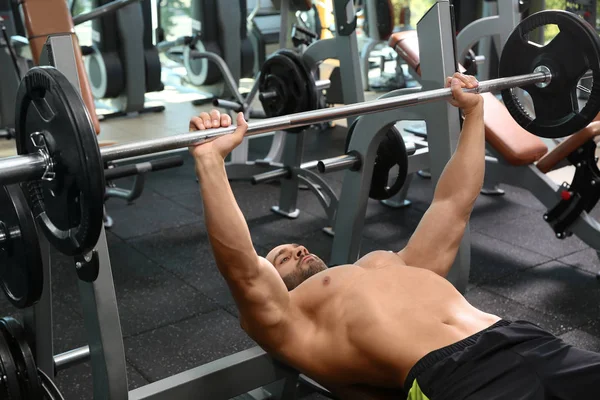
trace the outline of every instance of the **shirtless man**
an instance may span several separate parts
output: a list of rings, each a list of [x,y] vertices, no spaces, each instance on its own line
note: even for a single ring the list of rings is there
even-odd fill
[[[600,355],[573,348],[535,325],[523,321],[511,322],[474,308],[445,278],[454,260],[475,201],[483,184],[485,146],[482,99],[480,95],[463,93],[462,87],[473,88],[479,84],[474,77],[456,74],[446,82],[453,90],[453,105],[461,108],[465,119],[457,148],[438,182],[432,202],[406,247],[398,252],[374,251],[353,264],[327,268],[323,261],[299,244],[285,244],[274,248],[264,259],[255,252],[247,225],[231,190],[225,170],[224,159],[242,140],[247,127],[242,115],[238,115],[236,132],[191,149],[200,183],[208,233],[218,267],[230,288],[241,315],[241,327],[267,352],[314,379],[343,399],[550,399],[600,399]],[[231,125],[231,118],[214,110],[191,119],[190,130],[198,130]]]

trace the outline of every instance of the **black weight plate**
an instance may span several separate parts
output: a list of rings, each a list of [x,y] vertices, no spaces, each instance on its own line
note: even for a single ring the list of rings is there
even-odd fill
[[[393,124],[386,133],[379,145],[374,164],[369,193],[369,197],[376,200],[383,200],[391,198],[401,190],[406,180],[408,172],[408,155],[403,138],[399,130]],[[359,118],[356,118],[348,130],[345,146],[345,152],[348,153],[351,138],[356,128]],[[394,166],[398,166],[398,170],[391,186],[388,185],[390,172]]]
[[[269,118],[292,114],[304,111],[307,106],[309,101],[307,98],[308,94],[305,87],[305,80],[303,68],[293,59],[280,50],[269,57],[262,66],[259,78],[259,93],[277,92],[277,97],[261,98],[261,103],[267,117]]]
[[[13,358],[17,367],[21,388],[21,392],[24,399],[42,399],[42,392],[41,382],[37,371],[37,367],[31,350],[25,336],[25,332],[22,326],[16,319],[10,317],[6,317],[0,320],[0,331],[2,331],[11,351]]]
[[[515,120],[523,127],[535,135],[551,138],[563,137],[574,133],[586,127],[596,116],[600,110],[600,39],[597,35],[591,35],[585,21],[571,13],[555,10],[546,10],[532,15],[521,22],[512,33],[505,44],[500,60],[499,75],[505,77],[531,73],[539,66],[547,66],[553,74],[551,83],[544,88],[533,85],[522,86],[533,98],[536,118],[532,119],[519,102],[511,89],[502,90],[502,95],[505,105]],[[535,29],[548,24],[557,24],[560,32],[550,43],[542,47],[528,42],[528,34]],[[577,85],[582,75],[589,70],[593,72],[592,92],[584,108],[579,110],[577,98]]]
[[[7,383],[4,379],[0,379],[0,399],[8,399],[9,395]],[[0,359],[0,376],[2,377],[6,376],[6,373],[5,373],[3,364]]]
[[[376,200],[383,200],[391,198],[401,190],[406,180],[408,169],[408,156],[403,138],[399,130],[393,124],[386,133],[379,145],[374,165],[369,197]],[[394,166],[398,167],[397,173],[391,186],[388,186],[390,172]]]
[[[286,49],[280,49],[279,53],[288,57],[292,60],[299,70],[301,77],[301,88],[303,94],[302,99],[305,102],[296,109],[295,113],[316,110],[318,107],[318,95],[314,78],[299,54],[292,50]],[[299,133],[308,127],[306,126],[301,126],[288,129],[288,132]]]
[[[90,251],[96,245],[103,223],[103,202],[105,186],[102,163],[95,133],[86,108],[79,94],[63,74],[51,67],[36,67],[29,70],[21,82],[17,93],[15,126],[18,154],[38,153],[38,149],[32,144],[31,133],[41,132],[48,146],[50,155],[54,163],[55,179],[51,181],[40,180],[28,182],[27,186],[28,198],[33,214],[40,224],[50,243],[65,255],[79,255]]]
[[[313,75],[308,67],[304,61],[301,55],[294,51],[289,49],[281,49],[280,53],[286,55],[295,61],[299,68],[303,73],[304,83],[305,81],[305,86],[308,96],[306,108],[301,111],[310,111],[318,109],[319,105],[319,94],[317,91],[315,80]]]
[[[1,331],[0,333],[0,362],[2,363],[4,371],[4,382],[6,386],[8,394],[7,399],[10,400],[18,400],[23,399],[20,388],[17,368],[7,341]]]
[[[26,308],[35,304],[40,298],[43,288],[43,273],[42,256],[35,221],[20,186],[16,185],[0,187],[0,232],[4,233],[6,238],[4,242],[0,244],[0,284],[10,302],[17,308]]]

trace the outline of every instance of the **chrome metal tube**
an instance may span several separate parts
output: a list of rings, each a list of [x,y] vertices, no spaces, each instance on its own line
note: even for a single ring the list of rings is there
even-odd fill
[[[248,125],[246,136],[250,136],[340,119],[385,111],[448,99],[452,97],[451,88],[442,88],[434,90],[380,99],[330,108],[321,109],[251,122]],[[152,154],[196,145],[217,137],[234,133],[236,125],[224,128],[220,128],[197,131],[171,136],[105,147],[100,148],[101,157],[105,162]],[[0,184],[7,184],[39,179],[43,176],[46,166],[46,162],[41,154],[31,154],[23,156],[19,156],[0,159]],[[500,90],[532,84],[551,82],[551,75],[544,72],[535,73],[480,82],[478,87],[474,89],[465,89],[466,92],[477,93]]]
[[[348,169],[354,166],[358,162],[360,162],[360,160],[356,155],[349,154],[340,156],[322,160],[318,162],[317,168],[320,173],[328,173]]]
[[[73,17],[73,21],[74,25],[78,25],[85,22],[104,16],[106,14],[114,12],[130,4],[135,2],[139,2],[141,0],[116,0],[96,8],[86,13],[83,13]]]
[[[34,153],[36,154],[23,155],[4,158],[0,159],[0,184],[5,185],[32,180],[40,179],[43,175],[46,169],[46,159],[40,153]]]
[[[249,123],[246,136],[251,136],[268,132],[281,130],[372,113],[380,112],[398,108],[450,99],[452,95],[451,88],[443,88],[434,90],[352,104],[277,117]],[[219,128],[193,132],[172,136],[100,148],[103,161],[109,161],[161,152],[195,145],[220,136],[233,133],[237,127],[232,126],[225,128]],[[480,93],[499,90],[543,82],[548,82],[552,79],[549,74],[541,72],[506,78],[502,78],[480,82],[478,88],[464,90],[471,93]]]
[[[90,353],[89,346],[84,346],[79,348],[71,350],[61,354],[54,356],[55,371],[58,372],[65,369],[85,362],[90,359]]]
[[[235,112],[241,112],[243,107],[243,105],[239,103],[233,101],[216,98],[214,98],[211,104],[215,107],[223,108],[231,110]]]
[[[329,88],[331,84],[331,82],[329,79],[326,79],[322,80],[317,80],[315,83],[315,84],[317,91],[321,91]]]

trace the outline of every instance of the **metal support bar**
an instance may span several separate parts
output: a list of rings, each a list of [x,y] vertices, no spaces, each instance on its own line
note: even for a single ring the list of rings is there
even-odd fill
[[[96,8],[87,13],[83,13],[73,17],[73,21],[74,25],[78,25],[85,22],[98,18],[110,13],[114,12],[123,7],[135,2],[139,2],[141,0],[116,0]]]
[[[441,88],[428,91],[352,104],[277,117],[249,123],[246,135],[247,137],[263,133],[303,126],[339,119],[380,112],[389,110],[451,99],[453,94],[450,88]],[[204,130],[166,137],[105,147],[99,149],[104,162],[145,155],[192,146],[220,136],[233,133],[237,126]],[[0,159],[0,183],[4,184],[17,183],[42,177],[46,169],[46,163],[42,162],[40,154],[31,154]],[[517,76],[502,78],[480,82],[478,88],[462,90],[469,93],[481,93],[495,91],[538,83],[550,83],[552,76],[545,71]]]
[[[90,351],[89,346],[84,346],[79,348],[71,350],[61,354],[54,356],[55,373],[58,373],[60,371],[71,367],[85,362],[90,359]]]
[[[318,161],[318,171],[321,173],[328,173],[347,169],[351,169],[357,164],[355,163],[360,163],[360,158],[355,155],[350,154]]]

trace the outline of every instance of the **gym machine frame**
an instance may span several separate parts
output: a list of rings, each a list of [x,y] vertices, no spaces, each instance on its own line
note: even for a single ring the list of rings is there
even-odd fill
[[[255,183],[271,180],[277,177],[285,177],[281,181],[281,189],[278,205],[271,207],[272,211],[285,217],[293,219],[299,216],[300,211],[297,207],[298,191],[301,183],[305,184],[315,195],[326,212],[330,226],[324,227],[324,231],[331,235],[337,208],[337,197],[326,181],[312,171],[316,165],[314,161],[302,163],[302,155],[304,143],[304,132],[296,133],[285,132],[285,137],[282,152],[281,165],[273,164],[279,169],[268,171],[253,178]],[[364,93],[362,89],[360,61],[357,41],[356,26],[357,20],[352,0],[333,0],[336,29],[336,37],[318,40],[306,48],[302,55],[302,59],[311,71],[315,71],[321,62],[328,59],[336,59],[340,61],[340,81],[345,83],[341,87],[341,96],[343,104],[359,103],[364,101]],[[282,0],[282,14],[286,1]],[[354,118],[350,118],[347,122],[349,126]],[[286,171],[280,169],[285,167]]]
[[[520,0],[507,0],[498,3],[498,14],[477,19],[466,26],[456,36],[457,60],[464,60],[468,52],[475,44],[479,43],[479,50],[483,49],[484,57],[483,65],[478,66],[478,79],[485,80],[489,77],[489,67],[490,53],[492,42],[500,55],[504,44],[514,28],[519,24],[521,17],[519,6]],[[382,201],[386,206],[396,207],[410,204],[406,197],[411,182],[415,174],[409,174],[407,181],[402,191],[392,198]],[[419,121],[406,127],[407,132],[422,136],[427,136],[427,127],[425,121]],[[486,179],[482,193],[487,194],[502,194],[501,190],[490,184]],[[418,171],[421,176],[430,177],[426,171],[429,167],[424,167]],[[531,103],[530,99],[524,96],[520,96],[520,100],[525,104]],[[417,79],[421,81],[422,77],[415,73]],[[492,7],[485,2],[484,8]]]

